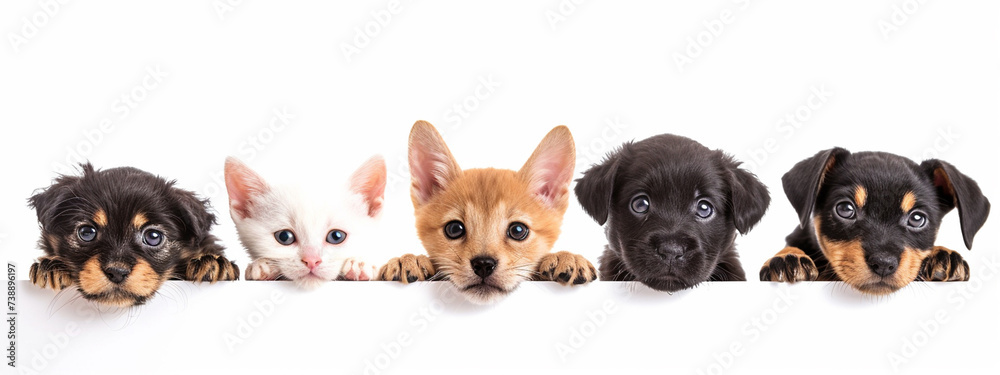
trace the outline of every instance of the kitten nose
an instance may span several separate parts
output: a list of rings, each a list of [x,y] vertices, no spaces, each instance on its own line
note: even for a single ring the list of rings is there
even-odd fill
[[[107,267],[103,269],[103,270],[108,279],[113,283],[119,284],[125,281],[130,272],[130,270],[126,268],[118,267]]]
[[[307,266],[310,270],[312,270],[319,266],[322,262],[321,258],[316,256],[308,256],[301,258],[301,262]]]
[[[891,255],[883,254],[877,254],[869,257],[868,262],[867,262],[870,269],[876,274],[880,276],[885,277],[892,275],[896,271],[899,262],[899,258]]]
[[[471,265],[475,274],[484,279],[490,276],[494,271],[497,265],[497,260],[491,257],[484,256],[480,256],[475,258],[471,260]]]

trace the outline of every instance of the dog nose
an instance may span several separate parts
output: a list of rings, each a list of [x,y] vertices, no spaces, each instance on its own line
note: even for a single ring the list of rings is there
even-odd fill
[[[307,266],[310,270],[312,270],[319,266],[322,262],[322,261],[320,257],[308,256],[302,258],[301,257],[301,262]]]
[[[125,281],[130,272],[130,270],[126,268],[118,267],[105,267],[104,270],[105,274],[110,281],[116,284],[119,284]]]
[[[491,257],[481,256],[475,258],[471,260],[471,265],[473,270],[475,274],[484,279],[490,276],[494,271],[497,265],[497,260]]]
[[[896,270],[898,268],[899,258],[897,257],[885,254],[877,254],[869,257],[868,262],[869,268],[876,274],[880,276],[885,277],[893,274]]]
[[[666,242],[668,243],[663,243],[657,246],[656,253],[661,259],[666,260],[678,260],[683,258],[685,251],[685,247],[679,244],[671,242]]]

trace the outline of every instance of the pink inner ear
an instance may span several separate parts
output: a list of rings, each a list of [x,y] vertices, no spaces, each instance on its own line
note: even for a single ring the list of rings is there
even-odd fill
[[[225,180],[230,201],[230,207],[239,214],[241,218],[246,218],[251,216],[254,197],[259,196],[267,192],[270,189],[260,176],[244,164],[234,158],[227,158],[225,166]]]
[[[352,191],[363,196],[368,206],[368,216],[373,217],[378,216],[382,209],[387,178],[387,172],[384,160],[381,156],[375,156],[367,161],[352,175],[350,183]]]
[[[547,204],[554,207],[562,200],[567,198],[568,186],[572,177],[574,160],[572,148],[567,149],[563,147],[556,146],[545,149],[538,153],[528,166],[528,173],[530,177],[529,186],[534,195],[538,196]]]
[[[417,122],[411,132],[409,144],[409,164],[412,183],[411,192],[417,204],[424,204],[444,188],[450,180],[456,177],[461,171],[440,136],[430,124],[425,122]]]

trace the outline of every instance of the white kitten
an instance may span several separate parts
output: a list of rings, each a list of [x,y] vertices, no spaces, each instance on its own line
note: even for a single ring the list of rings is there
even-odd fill
[[[376,227],[382,209],[386,182],[386,167],[382,156],[374,156],[357,169],[344,186],[303,188],[270,185],[250,168],[235,158],[227,158],[225,166],[225,178],[230,201],[230,211],[241,241],[252,260],[245,273],[246,280],[265,280],[288,279],[305,288],[314,288],[326,281],[337,279],[354,280],[370,280],[374,278],[378,267],[360,260],[359,256],[369,250]]]

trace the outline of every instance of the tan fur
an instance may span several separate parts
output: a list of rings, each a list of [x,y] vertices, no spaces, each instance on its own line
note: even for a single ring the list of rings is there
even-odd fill
[[[863,208],[866,203],[867,195],[867,190],[862,186],[858,185],[855,189],[855,202],[858,208]]]
[[[61,290],[72,285],[73,281],[71,271],[69,271],[58,257],[41,257],[39,261],[32,264],[29,271],[29,279],[32,284],[42,288],[50,288],[57,291]]]
[[[900,207],[904,213],[908,213],[916,204],[916,198],[914,192],[908,192],[903,195]]]
[[[142,213],[137,213],[133,218],[132,223],[133,227],[138,230],[139,229],[148,222],[148,218]]]
[[[102,209],[101,209],[96,212],[92,218],[93,222],[97,225],[102,227],[106,227],[108,222],[108,220],[106,212]]]
[[[970,272],[968,264],[956,251],[940,246],[935,246],[927,255],[925,258],[927,262],[922,264],[920,276],[922,281],[968,281],[970,277]]]
[[[94,256],[85,262],[79,274],[79,286],[85,293],[92,294],[98,294],[112,288],[113,284],[106,277],[97,256]]]
[[[142,259],[138,259],[129,276],[124,284],[124,289],[129,292],[141,296],[149,296],[156,292],[166,278],[163,278],[152,269],[149,263]]]
[[[915,249],[906,247],[901,256],[897,270],[890,279],[885,280],[885,285],[872,285],[880,280],[880,277],[871,272],[865,259],[864,250],[859,240],[846,241],[834,241],[823,236],[820,230],[820,218],[815,218],[814,224],[821,249],[839,279],[866,294],[883,295],[891,293],[905,286],[916,278],[921,269],[921,264],[931,251]]]
[[[943,188],[947,194],[954,198],[954,203],[957,207],[957,196],[955,193],[954,188],[947,174],[943,168],[936,168],[934,171],[934,185]]]
[[[818,270],[810,257],[803,251],[796,247],[785,247],[765,262],[762,268],[762,274],[766,281],[777,282],[787,282],[814,281],[819,279]]]

